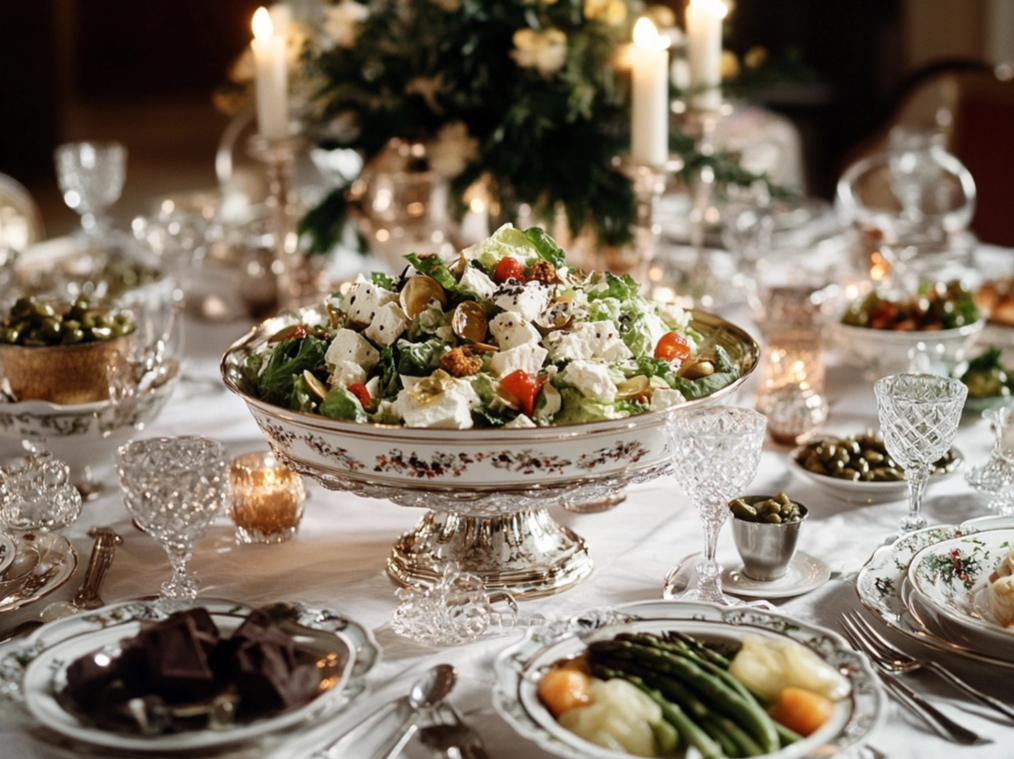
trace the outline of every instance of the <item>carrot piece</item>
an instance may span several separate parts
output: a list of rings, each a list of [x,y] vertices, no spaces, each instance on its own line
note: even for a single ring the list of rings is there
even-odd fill
[[[786,727],[804,736],[809,736],[829,720],[834,710],[834,702],[821,694],[803,688],[790,686],[783,689],[778,700],[771,712],[773,718]]]

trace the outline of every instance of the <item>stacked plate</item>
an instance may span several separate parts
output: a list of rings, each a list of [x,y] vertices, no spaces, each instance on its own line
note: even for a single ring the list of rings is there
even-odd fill
[[[239,757],[264,755],[267,749],[308,730],[346,707],[366,690],[365,677],[378,658],[378,647],[368,629],[334,612],[309,610],[297,605],[279,604],[265,609],[280,628],[294,639],[298,658],[315,664],[320,671],[321,685],[309,701],[267,717],[200,729],[191,729],[147,735],[138,730],[116,730],[94,724],[80,714],[74,703],[63,694],[69,664],[82,657],[115,648],[121,640],[134,637],[145,623],[165,616],[153,602],[134,602],[109,606],[45,624],[29,637],[0,646],[0,710],[48,748],[72,756],[102,756],[145,757],[199,754],[204,757]],[[244,621],[253,609],[240,603],[218,600],[202,601],[222,635],[227,635]]]
[[[77,567],[77,554],[69,540],[61,535],[50,533],[21,534],[13,536],[0,533],[0,614],[13,611],[47,596],[69,580]]]
[[[928,645],[993,666],[1014,669],[1014,630],[1008,629],[994,616],[988,601],[989,578],[1014,548],[1014,517],[985,517],[954,525],[936,526],[913,532],[876,551],[859,573],[856,583],[858,594],[866,607],[892,629]]]

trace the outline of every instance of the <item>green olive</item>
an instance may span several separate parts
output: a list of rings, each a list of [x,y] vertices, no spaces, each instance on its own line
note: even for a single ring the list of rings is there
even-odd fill
[[[0,322],[0,340],[8,344],[34,347],[75,344],[107,340],[132,333],[137,327],[129,314],[115,311],[106,306],[93,305],[85,299],[79,299],[71,304],[56,303],[24,297],[16,301],[8,317]]]

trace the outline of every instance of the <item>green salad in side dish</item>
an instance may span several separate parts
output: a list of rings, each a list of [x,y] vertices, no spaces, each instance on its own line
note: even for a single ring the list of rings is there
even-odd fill
[[[562,249],[539,227],[523,231],[508,225],[449,260],[435,255],[408,254],[406,269],[396,277],[378,273],[359,279],[327,300],[327,324],[294,324],[271,338],[265,350],[248,356],[243,375],[249,391],[269,403],[337,419],[433,428],[528,427],[571,424],[627,417],[709,395],[739,378],[739,371],[722,347],[699,352],[700,335],[690,327],[690,313],[676,305],[651,302],[640,295],[634,279],[597,272],[586,274],[567,267]]]

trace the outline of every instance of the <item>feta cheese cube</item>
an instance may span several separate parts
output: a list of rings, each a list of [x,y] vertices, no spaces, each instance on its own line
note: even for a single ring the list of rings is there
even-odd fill
[[[390,291],[373,284],[360,275],[360,276],[350,289],[344,301],[344,307],[350,321],[355,324],[370,324],[375,317],[381,306],[393,302],[397,302],[398,296]]]
[[[507,312],[517,313],[528,321],[534,321],[547,307],[551,294],[550,286],[540,281],[531,281],[524,284],[509,280],[498,287],[493,297],[495,305]]]
[[[488,363],[489,372],[497,377],[502,377],[516,370],[521,369],[533,375],[538,374],[547,356],[547,349],[533,343],[525,343],[506,350],[499,351],[491,356]]]
[[[367,339],[353,329],[343,328],[337,332],[325,354],[325,360],[329,367],[337,367],[343,362],[350,362],[356,364],[367,370],[376,364],[379,360],[379,353]]]
[[[354,383],[364,383],[368,372],[360,365],[351,361],[345,360],[339,362],[332,371],[330,378],[330,382],[332,386],[347,386]]]
[[[467,266],[458,283],[459,289],[465,292],[471,293],[481,299],[491,300],[497,288],[496,283],[480,269],[474,266]]]
[[[404,420],[405,426],[441,429],[467,429],[473,426],[471,409],[482,403],[470,380],[464,379],[454,379],[447,382],[442,392],[435,396],[426,395],[421,402],[418,394],[408,389],[401,390],[392,407],[393,411]]]
[[[614,322],[607,320],[576,325],[574,329],[550,333],[547,337],[550,358],[554,361],[569,360],[583,360],[600,359],[609,363],[614,363],[631,358],[633,354],[623,341]]]
[[[501,350],[508,350],[514,347],[530,343],[539,343],[541,339],[541,334],[535,325],[518,314],[510,312],[503,312],[489,321],[489,328]]]
[[[684,403],[686,399],[680,391],[672,388],[657,388],[652,393],[650,406],[651,410],[660,410],[672,407]]]
[[[382,346],[391,345],[408,327],[410,320],[397,302],[389,302],[381,306],[364,332],[366,336],[375,343]]]
[[[530,419],[527,415],[521,413],[509,422],[503,425],[503,429],[525,429],[537,427],[536,423]]]
[[[573,387],[587,397],[604,402],[611,402],[616,399],[617,389],[606,365],[585,360],[574,360],[559,375],[561,380]]]

